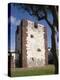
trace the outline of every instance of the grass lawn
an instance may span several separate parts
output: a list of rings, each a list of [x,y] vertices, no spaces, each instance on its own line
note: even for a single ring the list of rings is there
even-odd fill
[[[15,69],[11,69],[11,75],[12,77],[25,76],[29,76],[42,75],[47,75],[54,74],[54,65],[49,65],[42,67],[40,67],[36,68],[38,67],[32,68],[17,68],[14,70]]]

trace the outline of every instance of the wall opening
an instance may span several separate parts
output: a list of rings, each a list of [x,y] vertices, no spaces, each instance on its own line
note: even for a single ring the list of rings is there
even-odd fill
[[[31,36],[30,34],[31,38],[35,37],[31,34]]]
[[[36,28],[37,30],[38,26],[36,22],[34,24],[34,28]]]
[[[42,50],[39,48],[36,50],[39,52]]]
[[[32,56],[32,61],[34,61],[34,58]]]

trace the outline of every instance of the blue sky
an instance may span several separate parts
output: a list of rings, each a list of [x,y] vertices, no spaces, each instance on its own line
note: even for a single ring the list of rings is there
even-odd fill
[[[11,3],[11,14],[9,18],[9,20],[11,24],[10,28],[11,26],[11,50],[15,50],[15,33],[17,26],[18,25],[20,20],[23,19],[28,19],[32,21],[37,21],[35,17],[29,15],[29,13],[28,13],[24,10],[22,8],[20,9],[16,7],[18,6],[13,6]],[[47,33],[48,43],[48,47],[51,47],[51,31],[46,21],[44,20],[39,21],[37,22],[45,26],[46,28],[47,26]],[[49,12],[48,17],[49,20],[52,24],[53,19],[51,14]]]

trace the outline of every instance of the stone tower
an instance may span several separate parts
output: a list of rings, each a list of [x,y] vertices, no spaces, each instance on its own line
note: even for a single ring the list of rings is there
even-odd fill
[[[16,35],[16,63],[19,63],[16,65],[19,65],[19,67],[38,67],[43,66],[48,64],[48,55],[47,40],[47,34],[46,27],[43,26],[43,25],[35,23],[29,20],[21,20],[20,24],[21,25],[17,26]]]

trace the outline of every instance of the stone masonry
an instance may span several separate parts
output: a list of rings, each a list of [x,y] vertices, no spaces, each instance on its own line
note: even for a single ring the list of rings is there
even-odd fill
[[[19,67],[38,67],[43,66],[48,64],[48,55],[47,40],[47,32],[46,27],[43,26],[43,25],[35,23],[29,20],[21,20],[20,25],[17,26],[16,35],[16,57],[18,54],[18,58],[16,58],[16,63],[19,63],[16,65],[19,65]]]

